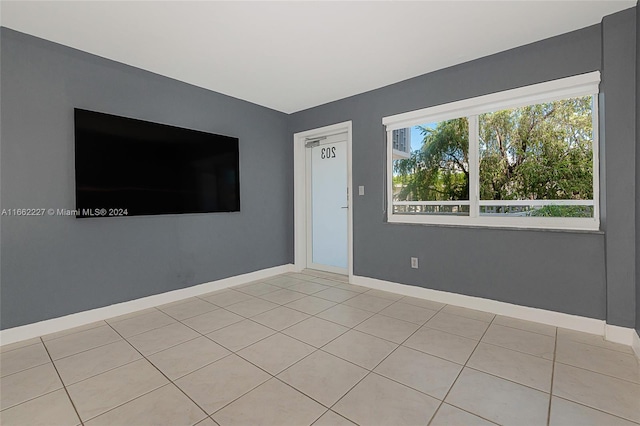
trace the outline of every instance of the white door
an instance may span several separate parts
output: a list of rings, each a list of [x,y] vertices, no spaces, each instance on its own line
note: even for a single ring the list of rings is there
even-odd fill
[[[308,235],[307,264],[309,268],[344,274],[348,274],[348,213],[347,134],[343,133],[307,143],[308,197]]]

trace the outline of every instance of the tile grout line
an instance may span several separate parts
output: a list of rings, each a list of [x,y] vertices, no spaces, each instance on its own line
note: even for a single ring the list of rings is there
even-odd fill
[[[196,371],[223,359],[227,357],[232,354],[239,356],[237,352],[263,340],[274,335],[278,333],[285,335],[284,331],[308,319],[313,317],[334,323],[344,327],[344,324],[336,323],[333,321],[322,318],[317,317],[317,315],[338,305],[342,305],[348,307],[356,309],[362,309],[348,305],[346,305],[343,303],[360,295],[368,294],[373,289],[369,289],[365,291],[357,294],[341,302],[337,302],[330,300],[321,298],[317,296],[314,296],[315,293],[310,294],[299,292],[304,297],[317,297],[318,299],[327,300],[335,304],[334,305],[316,313],[312,315],[307,313],[303,311],[298,311],[310,316],[309,317],[290,325],[282,330],[276,330],[264,324],[259,323],[251,318],[253,317],[246,317],[242,315],[236,314],[243,318],[242,320],[238,321],[239,323],[245,319],[253,322],[254,323],[259,324],[275,332],[269,336],[263,338],[253,343],[235,351],[230,350],[223,345],[221,345],[217,342],[208,336],[193,329],[187,325],[182,322],[182,321],[175,318],[163,311],[157,307],[151,308],[166,315],[173,319],[178,323],[184,325],[199,334],[199,336],[177,344],[161,350],[149,355],[150,356],[163,351],[168,350],[172,348],[196,339],[199,337],[204,337],[219,345],[229,351],[230,353],[221,358],[214,361],[187,374],[180,377],[181,378]],[[319,348],[313,346],[292,336],[287,336],[299,341],[314,348],[314,351],[297,361],[293,364],[287,367],[277,374],[279,374],[306,358],[318,351],[321,350],[326,353],[328,353],[321,348],[330,343],[349,331],[353,330],[390,342],[394,344],[399,345],[394,349],[377,364],[370,370],[366,368],[364,369],[368,371],[367,374],[352,387],[344,394],[340,398],[337,402],[332,405],[317,419],[313,422],[315,423],[321,417],[329,411],[331,411],[337,415],[345,418],[347,418],[336,412],[330,408],[334,406],[341,400],[363,380],[367,377],[372,373],[374,373],[374,369],[376,368],[397,350],[399,346],[401,346],[412,336],[417,332],[424,327],[431,329],[432,328],[425,325],[436,315],[440,312],[447,306],[450,305],[445,304],[439,309],[438,309],[434,315],[433,315],[423,323],[421,325],[416,323],[412,323],[411,321],[406,321],[407,322],[413,324],[418,325],[418,329],[417,329],[406,338],[403,342],[399,344],[395,342],[392,342],[388,340],[359,330],[355,330],[355,328],[372,317],[378,315],[388,317],[390,316],[381,313],[381,311],[402,301],[406,296],[393,301],[391,304],[376,312],[372,312],[364,309],[365,312],[372,313],[370,316],[352,327],[346,327],[347,329],[342,333],[337,336]],[[473,354],[477,349],[482,340],[487,332],[490,326],[494,324],[499,325],[511,328],[520,331],[524,331],[545,336],[552,337],[547,335],[543,333],[538,333],[534,331],[526,330],[516,327],[512,327],[508,325],[498,324],[494,322],[497,317],[495,314],[493,318],[489,323],[489,325],[484,332],[481,338],[479,339],[470,355],[467,360],[462,367],[455,380],[454,380],[447,393],[441,401],[438,407],[430,420],[430,424],[431,423],[442,406],[445,402],[444,401],[448,396],[461,374],[464,369],[467,368],[477,371],[481,371],[483,370],[478,370],[467,365]],[[552,368],[551,387],[549,393],[549,405],[547,415],[547,425],[550,421],[551,409],[551,403],[553,396],[553,383],[554,379],[555,369],[556,362],[564,365],[566,363],[561,363],[556,360],[556,357],[558,345],[558,340],[559,336],[558,329],[556,326],[555,330],[554,345],[554,352],[552,362]],[[150,363],[165,377],[170,381],[168,382],[179,388],[187,397],[190,400],[197,406],[208,416],[204,419],[199,420],[199,422],[206,420],[207,417],[213,420],[213,414],[210,415],[196,403],[178,386],[161,371],[144,355],[140,351],[136,349],[138,348],[132,347],[143,357],[141,358],[146,360]],[[62,379],[45,343],[41,335],[39,338],[41,343],[45,346],[45,350],[46,350],[50,360],[55,368],[59,378],[61,381],[67,395],[72,404],[80,422],[82,423],[82,420],[79,415],[76,407],[68,392],[67,387],[62,380]],[[78,333],[84,331],[88,331],[104,325],[108,325],[111,328],[128,344],[132,346],[130,342],[125,338],[116,330],[113,327],[111,323],[107,322],[107,320],[102,320],[104,324],[85,330],[78,331]],[[595,371],[585,368],[574,366],[570,364],[566,364],[573,367],[593,373],[598,374],[620,380],[628,381],[624,379]],[[150,393],[161,388],[166,385],[163,385],[158,388],[154,389],[135,398],[131,400],[117,406],[99,415],[92,418],[92,419],[96,417],[100,416],[112,410],[128,403],[132,401]],[[285,382],[281,379],[274,375],[268,372],[266,372],[271,378],[275,378],[293,389],[301,393],[315,401],[316,400],[307,395],[303,392],[299,390]],[[573,340],[569,338],[571,341],[592,347],[604,349],[611,351],[621,353],[625,353],[614,349],[606,348],[596,345],[591,345],[591,344]],[[97,346],[93,348],[88,349],[84,351],[81,351],[75,354],[69,355],[59,359],[64,359],[75,355],[105,346],[114,343],[118,343],[117,342],[110,342],[106,344]],[[579,405],[587,407],[615,417],[622,418],[614,414],[608,413],[606,412],[575,401],[567,400]],[[227,404],[216,411],[217,412],[238,399],[244,396],[248,393],[252,391],[266,382],[266,381],[259,384],[253,388],[237,398]],[[383,375],[381,376],[386,378],[399,384],[431,397],[431,396],[421,391],[414,389],[410,386],[389,378]],[[265,300],[271,303],[274,303],[266,299],[263,299],[262,296],[269,294],[273,292],[266,293],[260,296],[256,296],[246,293],[244,293],[238,290],[234,290],[241,293],[257,299]],[[173,324],[165,324],[165,325],[140,333],[128,337],[134,337],[144,333],[160,329],[167,326],[171,325]],[[275,303],[278,306],[256,315],[260,315],[262,314],[278,308],[279,307],[289,307],[285,304]],[[496,376],[490,373],[482,373],[488,374],[495,377],[518,384],[522,386],[529,387],[529,386],[514,382],[508,379],[505,379],[499,376]],[[216,304],[203,299],[200,299],[218,308],[226,310],[233,313],[232,311],[229,311],[223,307]],[[214,332],[231,326],[237,323],[230,324],[226,326],[216,330],[211,331],[211,332],[207,334],[215,333]],[[70,334],[62,336],[57,337],[53,339],[47,341],[54,341],[60,338],[62,338],[76,333],[70,333]],[[525,352],[521,352],[510,348],[504,348],[506,349],[525,354],[532,356],[536,356]],[[467,316],[462,315],[458,315],[454,313],[449,313],[449,314],[458,316],[463,318],[472,319],[476,318],[471,318]],[[279,289],[272,291],[274,292],[282,290],[287,290],[290,288],[284,287],[280,287]],[[369,296],[387,300],[391,302],[391,299],[383,298],[369,294]],[[442,358],[417,350],[419,352],[449,361],[448,359]],[[247,360],[246,361],[263,371],[265,370]],[[342,284],[348,284],[341,281],[337,281],[335,286]],[[362,367],[347,360],[343,360],[361,368]],[[429,308],[425,308],[421,306],[410,304],[413,306],[425,309],[429,309]],[[13,349],[6,352],[10,352],[14,350],[22,349],[23,347]],[[24,346],[25,347],[36,345],[38,343],[33,343],[32,345],[28,345]],[[503,347],[499,345],[494,345],[490,343],[486,343],[493,346]],[[138,360],[136,360],[122,365],[127,365]],[[395,319],[402,321],[405,321],[394,317],[389,317]],[[307,281],[300,279],[305,282],[309,282],[314,283],[314,281]],[[273,285],[278,288],[279,286],[272,284],[268,283],[266,284]],[[318,401],[318,403],[324,407],[326,406]],[[317,278],[330,279],[330,278],[319,277]],[[121,366],[114,368],[106,371],[110,371]],[[335,287],[336,286],[329,287],[325,290]],[[638,384],[638,383],[629,381],[630,383]],[[228,289],[233,290],[233,286]],[[287,303],[292,303],[296,301],[287,302]],[[190,317],[185,319],[186,320],[194,317]],[[478,414],[470,413],[476,416]],[[204,313],[199,315],[207,314],[207,312]],[[38,396],[40,397],[47,394],[45,394]],[[461,409],[466,412],[468,412],[467,410]],[[316,283],[316,284],[324,285],[320,283]],[[295,292],[297,290],[289,290]],[[27,369],[21,370],[22,371],[29,370]],[[566,398],[562,398],[560,399],[566,400]],[[17,404],[13,406],[17,406],[21,404]],[[348,290],[341,289],[345,291],[350,291]],[[337,357],[341,360],[343,358]],[[540,389],[530,388],[533,389],[538,390]],[[197,296],[194,298],[199,299]],[[136,318],[134,316],[130,318]],[[86,380],[85,378],[81,381]],[[30,400],[35,399],[34,397]],[[26,400],[22,403],[27,402]],[[324,291],[323,289],[319,291]],[[215,293],[215,291],[210,293]],[[241,303],[240,301],[236,303]],[[455,306],[454,304],[450,306]],[[297,310],[293,308],[288,309],[292,309]],[[485,322],[484,320],[480,322]],[[451,335],[456,335],[455,333]],[[464,337],[463,335],[459,337]],[[103,372],[98,374],[103,374]],[[259,284],[260,282],[255,283]],[[337,356],[332,354],[330,355]],[[539,358],[546,359],[541,357]],[[480,415],[479,417],[483,418]],[[443,332],[445,331],[439,330]],[[48,394],[52,392],[46,393]],[[293,277],[296,279],[298,278]],[[243,359],[245,358],[240,357]],[[96,377],[95,376],[90,377]],[[222,289],[225,290],[227,289]],[[429,299],[424,299],[427,300]],[[479,321],[481,320],[476,320]],[[436,330],[438,329],[433,329]],[[447,333],[449,332],[444,332]],[[472,340],[474,339],[469,339]],[[412,349],[415,350],[417,349]],[[33,366],[36,367],[38,366]],[[380,373],[375,373],[378,374]],[[80,382],[75,382],[78,383]],[[458,408],[460,407],[455,407]]]
[[[405,342],[418,331],[422,327],[420,327],[412,333],[400,344],[379,362],[370,370],[365,368],[369,372],[358,381],[341,396],[329,409],[334,412],[333,407],[334,407],[359,384],[369,376],[374,373],[375,368],[376,368],[390,356]],[[353,422],[357,424],[355,421],[348,418],[346,416],[342,416]],[[440,308],[437,312],[440,312],[446,305]],[[402,384],[404,386],[410,389],[414,389],[406,385]],[[434,416],[437,411],[437,408],[434,412]],[[430,395],[426,395],[432,398]],[[341,414],[339,413],[336,411],[337,414]],[[352,330],[356,327],[355,327],[350,330]],[[384,375],[383,377],[387,378]],[[357,331],[359,330],[354,330]],[[438,398],[433,398],[436,399]]]
[[[554,343],[554,348],[552,364],[551,381],[549,391],[549,400],[547,416],[547,426],[551,425],[550,424],[552,405],[553,393],[553,389],[555,369],[556,359],[558,344],[558,333],[556,328]]]
[[[334,323],[344,327],[348,329],[342,333],[329,341],[319,348],[314,347],[314,346],[307,343],[292,336],[289,336],[281,332],[300,323],[301,321],[286,328],[281,331],[276,331],[276,333],[281,333],[296,340],[301,342],[314,348],[314,351],[303,357],[281,371],[276,374],[277,375],[272,375],[272,378],[276,379],[282,383],[290,387],[296,391],[304,395],[322,406],[328,408],[323,414],[324,415],[327,411],[331,411],[344,418],[348,420],[347,418],[332,410],[331,408],[307,394],[301,390],[296,388],[283,380],[276,376],[290,368],[301,362],[315,353],[321,351],[326,354],[333,356],[357,367],[365,370],[368,372],[358,381],[346,392],[333,404],[330,406],[332,407],[336,404],[359,383],[371,373],[374,371],[364,367],[363,367],[349,360],[347,360],[336,355],[330,353],[322,349],[322,348],[338,338],[343,335],[350,331],[360,331],[355,329],[358,325],[367,320],[368,318],[350,328],[346,327],[342,324]],[[387,341],[394,344],[398,346],[378,363],[374,368],[374,369],[396,350],[400,345],[394,342]],[[239,356],[243,359],[261,369],[262,368],[238,354],[235,354]],[[414,389],[410,387],[394,380],[389,379],[403,386]],[[239,397],[233,401],[229,402],[225,407],[240,398]],[[404,340],[406,341],[413,334],[419,330],[417,330]],[[341,303],[334,302],[336,306]],[[314,424],[319,419],[322,415],[318,419],[314,420]],[[369,317],[376,315],[375,313]],[[246,319],[251,320],[250,317]],[[272,373],[266,372],[270,375]],[[266,339],[267,337],[264,338],[260,340]],[[224,408],[224,407],[221,407],[220,410]],[[372,336],[378,338],[380,337],[374,336]],[[423,392],[417,391],[419,392],[424,394]],[[367,293],[364,292],[360,294]],[[359,309],[358,307],[354,309]],[[246,393],[242,395],[243,397]],[[445,307],[443,306],[441,309]],[[382,339],[386,341],[386,339]],[[248,345],[248,347],[252,345]],[[430,395],[426,395],[430,397]],[[271,327],[266,326],[269,328]],[[254,390],[255,388],[251,389]],[[347,306],[349,305],[344,305]],[[326,308],[329,309],[331,308]],[[368,312],[370,311],[365,311]],[[323,318],[318,318],[321,319]],[[333,321],[328,321],[331,322]],[[267,336],[270,337],[272,336]],[[262,370],[265,371],[267,370]],[[261,383],[262,384],[265,382]]]
[[[640,425],[640,423],[610,412],[605,411],[601,409],[587,405],[583,403],[569,399],[565,397],[554,395],[556,399],[561,399],[564,401],[572,403],[604,414],[610,416],[629,422],[635,425]]]
[[[96,418],[120,407],[155,391],[162,388],[168,384],[172,384],[174,386],[178,389],[205,414],[205,418],[199,420],[198,423],[204,420],[210,415],[178,386],[167,376],[152,362],[134,346],[129,342],[127,341],[132,347],[135,350],[141,355],[143,359],[149,363],[154,368],[164,377],[170,382],[142,394],[130,400],[116,406],[111,409],[92,418]],[[114,329],[114,331],[120,335],[124,340],[126,340],[123,336]]]
[[[445,395],[442,399],[438,407],[427,425],[431,425],[431,424],[437,413],[445,402],[451,391],[467,366],[468,363],[471,358],[482,340],[491,326],[495,320],[496,316],[494,315],[493,319],[492,319],[473,349],[467,358],[461,369]],[[487,420],[493,423],[495,423],[475,413],[470,413],[485,420]]]
[[[84,425],[84,422],[82,418],[79,414],[78,410],[75,403],[71,397],[66,385],[62,378],[54,361],[50,354],[48,349],[45,344],[41,336],[40,340],[46,351],[51,361],[52,365],[56,372],[64,390],[75,412],[77,417],[80,422],[80,425]]]

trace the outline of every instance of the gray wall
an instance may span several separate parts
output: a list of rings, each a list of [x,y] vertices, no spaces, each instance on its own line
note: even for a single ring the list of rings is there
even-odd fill
[[[636,330],[640,336],[640,2],[637,3],[636,10],[636,197],[635,195],[636,203]]]
[[[287,115],[255,105],[3,28],[1,32],[1,204],[3,208],[35,207],[74,208],[74,153],[73,108],[77,107],[238,137],[240,141],[241,213],[193,214],[122,218],[76,219],[69,217],[1,217],[2,270],[1,329],[8,328],[287,263],[292,262],[292,164],[291,139],[287,132]]]
[[[598,25],[439,71],[376,90],[300,112],[291,116],[290,130],[297,132],[347,120],[353,121],[353,186],[366,186],[365,196],[354,197],[354,273],[358,275],[601,319],[607,318],[607,269],[605,265],[605,232],[565,232],[451,227],[384,223],[384,133],[381,117],[471,97],[597,70],[611,73],[622,80],[607,79],[603,97],[604,109],[613,111],[606,118],[607,129],[618,126],[624,129],[606,135],[607,166],[613,166],[626,155],[624,166],[632,169],[606,176],[606,192],[617,186],[629,187],[634,184],[633,147],[629,145],[627,135],[634,122],[628,113],[616,115],[629,101],[629,74],[622,68],[629,65],[626,57],[635,40],[619,36],[632,28],[630,17],[636,16],[633,9],[607,19],[606,25]],[[622,218],[609,212],[603,219],[603,229],[612,228],[620,241],[606,240],[620,257],[615,266],[625,271],[610,274],[615,281],[613,300],[609,307],[613,324],[624,326],[635,326],[635,297],[628,271],[634,268],[634,239],[618,235],[622,228],[634,224],[626,216]],[[410,269],[410,256],[419,256],[420,270]],[[627,189],[625,207],[634,204]],[[603,57],[603,38],[606,43]],[[621,201],[617,193],[614,201]]]
[[[604,172],[606,179],[606,220],[605,224],[607,280],[607,321],[612,324],[630,327],[634,327],[636,314],[635,279],[636,254],[635,241],[635,215],[636,203],[631,194],[635,194],[635,173],[636,77],[635,40],[636,8],[604,17],[602,24],[603,45],[602,86],[604,104],[602,111],[604,118],[604,134],[603,141],[605,148]]]

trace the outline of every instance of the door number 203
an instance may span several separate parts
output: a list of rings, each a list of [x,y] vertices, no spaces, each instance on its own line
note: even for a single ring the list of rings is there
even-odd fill
[[[329,147],[327,148],[322,148],[321,151],[321,159],[325,159],[334,158],[336,157],[335,151],[335,147]]]

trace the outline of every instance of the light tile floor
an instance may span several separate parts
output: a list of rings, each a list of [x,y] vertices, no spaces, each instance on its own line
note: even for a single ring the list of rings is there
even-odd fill
[[[640,367],[631,349],[595,336],[415,298],[349,285],[343,276],[307,270],[301,274],[287,274],[15,344],[0,347],[0,424],[5,425],[253,425],[491,425],[640,425]]]

